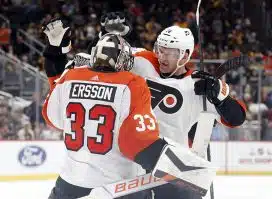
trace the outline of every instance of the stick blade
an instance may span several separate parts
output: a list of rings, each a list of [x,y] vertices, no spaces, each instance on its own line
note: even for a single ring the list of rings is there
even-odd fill
[[[215,76],[218,78],[222,77],[225,74],[229,71],[234,70],[235,70],[241,67],[246,68],[250,64],[250,60],[248,56],[244,55],[241,56],[232,58],[228,60],[217,68],[215,72]]]

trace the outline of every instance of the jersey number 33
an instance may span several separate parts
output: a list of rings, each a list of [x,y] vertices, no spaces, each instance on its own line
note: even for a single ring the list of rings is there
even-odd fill
[[[91,153],[100,154],[105,154],[111,150],[113,141],[113,131],[116,117],[116,113],[112,107],[108,105],[98,104],[94,105],[90,110],[85,110],[84,106],[80,103],[76,103],[70,102],[66,108],[66,116],[71,119],[72,115],[74,115],[74,119],[71,122],[71,130],[74,134],[74,138],[71,134],[65,134],[64,141],[67,149],[73,151],[78,151],[86,144],[88,148]],[[84,128],[85,122],[85,118],[88,118],[90,120],[94,120],[99,121],[100,117],[104,117],[103,123],[99,123],[97,129],[97,135],[101,135],[101,140],[102,141],[98,142],[97,137],[93,137],[87,136],[86,142],[84,144],[85,132]],[[88,113],[88,117],[84,116]]]

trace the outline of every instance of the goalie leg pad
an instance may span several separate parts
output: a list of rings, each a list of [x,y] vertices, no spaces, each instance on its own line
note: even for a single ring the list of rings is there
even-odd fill
[[[205,196],[216,174],[216,168],[212,166],[212,164],[206,160],[198,156],[192,152],[188,149],[179,145],[175,146],[167,145],[163,150],[157,163],[152,172],[152,175],[158,178],[161,178],[170,183],[183,188],[187,188],[194,191],[202,196]]]

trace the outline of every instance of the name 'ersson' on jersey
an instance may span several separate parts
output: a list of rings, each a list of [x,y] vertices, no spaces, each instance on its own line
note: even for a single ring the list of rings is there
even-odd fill
[[[69,94],[70,99],[87,99],[100,100],[104,101],[113,102],[114,100],[115,95],[116,91],[117,88],[113,86],[104,85],[88,83],[78,83],[74,82],[71,86],[70,95]]]

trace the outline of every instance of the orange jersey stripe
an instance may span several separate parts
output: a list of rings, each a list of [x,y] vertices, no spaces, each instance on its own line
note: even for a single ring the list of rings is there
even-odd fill
[[[187,71],[186,72],[184,77],[190,76],[193,72],[194,71],[186,68]]]
[[[120,150],[124,155],[133,160],[138,153],[142,151],[160,138],[159,137],[158,125],[154,116],[151,111],[151,97],[150,92],[148,88],[144,79],[139,77],[132,82],[128,85],[131,92],[131,101],[130,114],[123,123],[120,129],[119,138],[119,144]],[[141,131],[137,131],[137,128],[145,129]],[[144,118],[139,118],[134,115],[142,116]]]

